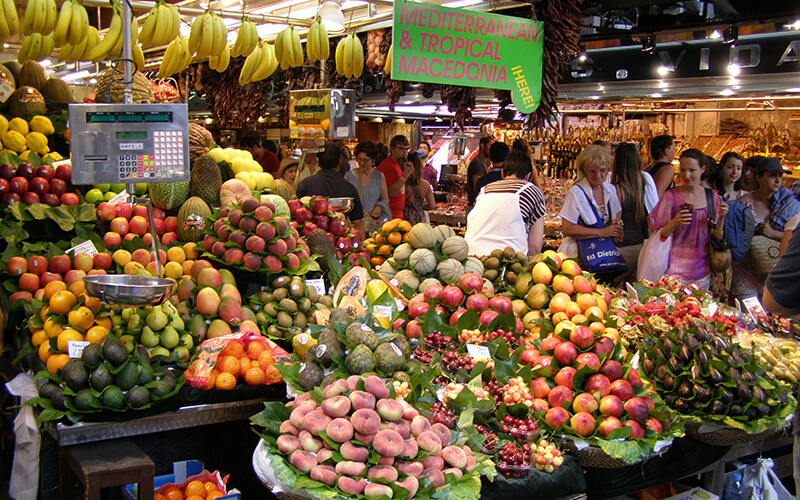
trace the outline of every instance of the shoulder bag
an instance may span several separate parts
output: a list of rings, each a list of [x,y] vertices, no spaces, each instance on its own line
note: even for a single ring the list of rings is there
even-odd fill
[[[712,272],[719,273],[724,271],[730,267],[732,259],[730,248],[727,241],[723,238],[723,230],[715,228],[715,213],[713,192],[711,189],[705,188],[709,229],[709,241],[707,247]]]
[[[579,253],[583,269],[591,273],[603,273],[626,272],[628,268],[623,258],[619,252],[611,238],[603,237],[594,237],[596,238],[580,239],[577,240]],[[603,228],[607,226],[587,194],[579,185],[578,187],[584,195],[595,216],[596,222],[591,225],[587,224],[579,217],[578,224],[591,228]]]

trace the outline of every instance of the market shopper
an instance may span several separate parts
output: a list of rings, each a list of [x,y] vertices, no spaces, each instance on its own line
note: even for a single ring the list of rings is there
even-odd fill
[[[251,153],[253,159],[259,163],[265,172],[274,173],[278,173],[280,163],[276,155],[264,147],[262,136],[256,131],[252,130],[245,133],[239,141],[240,148]]]
[[[727,205],[721,202],[718,194],[714,191],[703,188],[701,180],[704,171],[705,155],[697,149],[688,149],[680,155],[680,178],[684,184],[663,194],[658,204],[648,218],[648,222],[652,231],[661,230],[661,238],[665,239],[672,235],[672,242],[666,274],[680,277],[687,281],[697,283],[700,288],[708,290],[711,279],[711,270],[708,249],[711,228],[715,227],[721,230],[724,224],[724,217],[727,212]],[[713,202],[714,221],[710,218],[707,201],[709,194]]]
[[[716,179],[715,186],[719,194],[724,201],[736,200],[745,193],[735,187],[741,178],[744,162],[742,156],[735,152],[729,151],[724,154],[720,161],[720,168]]]
[[[616,192],[621,206],[621,216],[623,231],[622,240],[617,244],[617,248],[628,266],[628,272],[621,275],[617,278],[617,284],[622,284],[626,281],[636,281],[638,259],[643,243],[649,235],[647,224],[647,216],[658,203],[658,193],[654,182],[650,174],[641,170],[641,158],[635,145],[631,143],[621,143],[617,148],[613,163],[611,182],[616,188]]]
[[[431,147],[427,141],[421,141],[417,149],[417,153],[423,165],[423,178],[430,183],[431,187],[435,192],[438,188],[438,172],[429,161],[430,157]]]
[[[755,221],[755,231],[748,254],[734,266],[734,277],[731,292],[733,297],[740,299],[760,295],[768,274],[776,264],[780,254],[780,245],[786,225],[792,218],[800,212],[800,202],[790,189],[783,187],[782,175],[792,171],[784,169],[777,158],[769,157],[760,159],[757,168],[758,189],[748,193],[738,199],[753,210]]]
[[[485,186],[478,195],[475,206],[467,218],[467,230],[465,236],[472,255],[489,255],[493,250],[511,247],[516,251],[532,256],[541,252],[544,230],[544,217],[546,206],[542,191],[528,180],[532,171],[532,165],[529,157],[515,150],[506,157],[503,170],[503,179]]]
[[[410,163],[413,167],[413,171],[406,184],[405,190],[406,200],[405,198],[404,219],[413,225],[420,222],[431,222],[426,210],[432,210],[435,206],[435,202],[431,185],[423,178],[423,168],[419,156],[409,155],[406,161]]]
[[[480,190],[485,186],[491,183],[502,179],[503,164],[511,149],[504,143],[498,141],[493,143],[490,149],[490,156],[492,168],[476,182],[476,193],[480,193]]]
[[[747,192],[756,190],[759,186],[757,177],[758,165],[761,160],[765,158],[764,156],[757,155],[747,158],[743,165],[742,174],[740,179],[735,186],[735,189],[742,192]]]
[[[512,144],[511,150],[514,151],[514,150],[522,152],[531,159],[532,165],[532,169],[530,178],[530,182],[536,185],[540,190],[543,189],[541,183],[539,179],[538,171],[533,163],[532,152],[529,143],[524,139],[515,139]]]
[[[314,175],[319,169],[317,157],[318,150],[320,151],[318,141],[311,139],[303,139],[300,143],[300,150],[305,153],[302,163],[298,165],[298,170],[295,182],[295,189],[300,185],[298,184],[306,178]]]
[[[478,152],[468,166],[467,173],[467,212],[474,206],[477,193],[475,186],[479,179],[488,172],[488,167],[491,162],[489,152],[494,140],[491,136],[485,136],[480,138]]]
[[[399,161],[407,158],[410,147],[407,137],[403,135],[396,135],[390,140],[389,156],[379,164],[377,169],[382,173],[386,180],[392,217],[402,219],[403,217],[405,202],[405,195],[404,188],[408,178],[412,175],[413,168],[410,163],[405,162],[402,168]]]
[[[645,167],[645,171],[651,175],[656,185],[660,200],[667,190],[675,187],[674,176],[674,170],[672,165],[676,152],[676,147],[673,136],[669,135],[660,135],[654,137],[650,143],[650,151],[653,161]]]
[[[324,145],[323,151],[317,154],[320,170],[313,175],[299,182],[296,191],[299,198],[314,195],[330,197],[350,197],[354,199],[353,207],[351,211],[346,214],[348,218],[364,238],[363,210],[358,191],[354,186],[343,178],[337,171],[341,154],[338,147],[332,144]]]
[[[375,168],[378,151],[376,145],[369,141],[359,142],[355,149],[355,155],[359,168],[346,173],[345,179],[357,188],[364,212],[364,226],[367,234],[371,234],[379,229],[383,223],[391,218],[391,212],[389,204],[388,188],[383,174]]]
[[[287,157],[281,161],[277,179],[274,182],[274,188],[275,192],[286,200],[289,200],[296,197],[294,186],[298,168],[299,159],[295,157]]]

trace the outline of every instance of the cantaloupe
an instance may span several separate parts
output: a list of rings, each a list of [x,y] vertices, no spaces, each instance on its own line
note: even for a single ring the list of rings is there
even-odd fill
[[[446,256],[461,262],[468,256],[469,250],[468,244],[463,237],[454,235],[447,238],[442,244],[442,253]]]
[[[434,253],[430,250],[426,248],[419,248],[412,253],[409,259],[409,263],[413,270],[419,275],[423,276],[432,273],[436,268],[438,262]]]
[[[464,274],[464,266],[457,260],[450,258],[439,263],[436,269],[438,277],[445,282],[457,282],[460,277]]]
[[[437,234],[432,226],[426,223],[418,223],[414,225],[409,233],[408,241],[415,249],[431,248],[436,245],[437,239]]]

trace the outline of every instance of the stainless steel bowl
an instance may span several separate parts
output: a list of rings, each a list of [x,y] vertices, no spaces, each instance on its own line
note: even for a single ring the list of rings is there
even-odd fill
[[[328,205],[335,210],[339,212],[346,213],[352,210],[354,203],[354,197],[340,197],[338,198],[330,198],[328,201]]]
[[[163,303],[173,294],[176,283],[174,280],[144,276],[122,275],[92,275],[84,278],[86,292],[90,296],[97,298],[103,302],[111,304],[144,306],[145,305],[158,305]]]

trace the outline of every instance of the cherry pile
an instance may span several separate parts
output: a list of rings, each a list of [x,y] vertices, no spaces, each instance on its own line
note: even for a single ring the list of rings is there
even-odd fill
[[[533,442],[538,435],[538,427],[533,418],[523,419],[516,418],[510,415],[507,415],[499,421],[503,433],[509,434],[518,441],[523,441]]]
[[[483,382],[484,389],[494,398],[497,405],[500,405],[503,401],[503,390],[501,385],[496,380],[492,380],[488,382]]]
[[[513,332],[507,332],[502,329],[497,330],[489,333],[491,340],[495,340],[498,338],[502,338],[506,343],[510,347],[514,348],[519,347],[519,341]]]
[[[545,439],[541,439],[533,451],[533,461],[537,470],[551,473],[563,463],[564,457],[560,450],[557,447],[555,443],[549,442]]]
[[[497,460],[497,468],[505,477],[514,479],[527,477],[528,471],[531,465],[530,456],[531,458],[531,446],[527,443],[520,445],[515,442],[507,442],[499,449]]]
[[[463,369],[469,372],[474,368],[475,362],[469,355],[460,353],[453,351],[449,351],[442,356],[442,365],[446,372],[453,373]]]
[[[521,402],[530,408],[532,406],[534,398],[530,391],[530,387],[525,382],[523,378],[518,376],[510,379],[502,388],[503,396],[503,401],[506,405],[511,406]]]
[[[455,415],[454,411],[449,409],[441,402],[437,402],[431,405],[431,411],[429,419],[431,423],[440,423],[448,427],[452,427],[455,419]]]
[[[414,358],[424,363],[430,363],[433,354],[437,352],[442,353],[454,349],[456,345],[449,336],[444,335],[439,332],[434,332],[426,336],[420,346],[415,349],[414,354]]]
[[[497,435],[482,425],[475,425],[477,432],[485,437],[485,438],[481,446],[483,447],[483,451],[487,453],[493,453],[497,450],[498,440]]]

